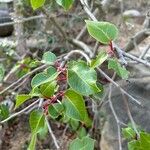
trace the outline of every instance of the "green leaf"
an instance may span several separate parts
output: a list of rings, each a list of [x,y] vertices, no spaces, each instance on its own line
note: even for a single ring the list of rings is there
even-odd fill
[[[65,94],[65,98],[64,105],[66,110],[66,114],[71,118],[77,120],[78,120],[84,123],[88,126],[90,126],[91,125],[89,121],[90,120],[88,116],[84,101],[82,96],[74,91],[70,89],[66,91]]]
[[[0,107],[0,120],[3,120],[9,117],[9,110],[8,106],[7,106],[3,104],[1,104]]]
[[[0,65],[0,82],[3,80],[5,72],[4,66],[1,64]]]
[[[79,121],[77,120],[71,119],[71,117],[69,122],[72,130],[75,131],[78,129],[79,125]]]
[[[67,75],[68,79],[68,83],[72,89],[83,95],[87,96],[91,95],[95,93],[97,93],[101,90],[97,87],[96,83],[97,77],[96,71],[92,68],[91,68],[84,62],[77,62],[73,61],[72,63],[68,64],[68,70]]]
[[[36,142],[37,138],[37,134],[32,134],[31,140],[29,146],[27,150],[35,150]]]
[[[57,77],[59,73],[58,72],[54,72],[54,70],[55,69],[51,69],[53,72],[49,73],[50,69],[49,70],[46,71],[48,72],[44,72],[36,74],[33,78],[31,82],[32,89],[33,88],[35,88],[43,84],[54,81]]]
[[[94,99],[92,100],[101,100],[103,96],[104,92],[104,88],[102,84],[98,83],[97,84],[97,85],[100,90],[101,91],[95,94],[93,94]]]
[[[149,133],[141,132],[140,135],[140,144],[142,149],[144,150],[148,150],[150,147],[150,134]]]
[[[126,69],[126,68],[121,66],[119,62],[118,63],[117,59],[109,59],[108,64],[108,69],[112,69],[123,79],[127,79],[129,75],[129,73]]]
[[[54,67],[50,67],[45,70],[45,71],[35,75],[32,80],[31,82],[32,90],[30,94],[30,95],[35,96],[41,96],[41,95],[45,97],[51,97],[54,93],[56,89],[56,80],[55,80],[57,77],[59,73],[58,73]]]
[[[122,131],[123,137],[127,139],[134,139],[136,137],[136,133],[135,132],[131,127],[126,127],[128,128],[123,128]]]
[[[48,133],[48,128],[46,123],[45,121],[44,128],[41,128],[38,134],[38,138],[41,140],[44,140],[46,137]]]
[[[90,64],[91,68],[95,68],[100,66],[108,57],[108,53],[107,55],[106,51],[100,51],[100,52],[96,58],[97,59],[95,59],[91,61],[91,66]]]
[[[87,132],[85,128],[84,127],[80,127],[78,131],[77,132],[78,137],[81,139],[87,135]]]
[[[30,95],[32,96],[30,97],[41,97],[41,93],[39,88],[37,87],[35,88],[33,88],[29,94]]]
[[[26,101],[31,98],[31,95],[23,94],[19,95],[17,95],[16,97],[16,101],[15,110],[17,108]]]
[[[144,150],[146,149],[141,149],[140,146],[140,142],[135,140],[134,140],[128,143],[128,150]]]
[[[33,88],[38,87],[40,85],[44,83],[42,82],[45,82],[47,80],[48,76],[43,72],[36,74],[33,78],[31,82],[32,89]]]
[[[51,118],[55,119],[60,115],[61,115],[64,110],[64,108],[62,104],[56,103],[54,104],[49,106],[48,110],[50,117],[53,117]]]
[[[118,28],[117,30],[116,26],[111,23],[107,22],[103,22],[93,21],[86,20],[86,24],[89,34],[98,41],[104,44],[108,44],[117,37],[118,33]]]
[[[94,150],[94,146],[95,140],[92,139],[86,136],[87,137],[83,137],[82,139],[77,138],[72,141],[69,146],[69,150]]]
[[[44,123],[45,119],[44,121],[44,116],[42,112],[43,111],[37,110],[33,110],[35,111],[31,112],[29,120],[29,122],[32,134],[36,134],[37,133],[43,128],[44,128]]]
[[[74,1],[75,0],[56,0],[56,2],[66,10],[70,9],[70,8],[72,5]]]
[[[57,58],[55,54],[51,52],[46,52],[43,54],[42,61],[43,63],[47,64],[51,64],[56,61]]]
[[[150,147],[150,134],[145,132],[140,132],[140,138],[137,140],[132,140],[132,141],[128,143],[128,149],[131,150],[148,150]]]
[[[54,94],[56,87],[57,84],[56,81],[51,81],[53,82],[49,82],[41,85],[40,88],[40,92],[42,95],[42,96],[46,97],[50,97],[54,95]]]
[[[50,67],[46,69],[46,72],[48,76],[51,76],[57,72],[56,68],[55,68],[51,66]]]
[[[43,6],[45,2],[45,0],[30,0],[31,4],[31,5],[34,10]]]

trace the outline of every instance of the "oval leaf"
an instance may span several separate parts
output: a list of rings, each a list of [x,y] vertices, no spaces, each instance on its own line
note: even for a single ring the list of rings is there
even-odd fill
[[[33,78],[31,82],[32,89],[33,88],[35,88],[43,84],[54,81],[57,77],[59,73],[54,71],[54,69],[51,73],[47,73],[51,70],[47,70],[47,72],[44,72],[36,74]]]
[[[65,94],[65,98],[64,105],[66,110],[66,114],[71,118],[77,120],[78,120],[85,123],[86,125],[90,126],[90,121],[88,120],[90,120],[88,116],[84,101],[82,96],[74,91],[70,89],[68,90],[67,90]]]
[[[29,122],[32,134],[38,134],[36,133],[40,132],[41,129],[44,128],[44,123],[45,119],[44,121],[44,116],[42,112],[43,111],[36,110],[32,112],[31,112],[29,120]]]
[[[115,25],[112,24],[108,22],[104,22],[92,21],[86,20],[86,24],[89,34],[98,41],[104,44],[108,44],[117,37],[118,34],[118,30]]]
[[[31,5],[34,10],[43,6],[45,2],[45,0],[30,0],[31,4]]]
[[[31,98],[31,95],[23,94],[19,95],[17,95],[16,97],[16,101],[15,110],[17,108],[26,101]]]
[[[112,69],[123,79],[127,79],[129,75],[129,73],[126,69],[126,68],[121,66],[119,62],[118,63],[117,59],[109,59],[108,64],[108,69]]]
[[[68,83],[72,89],[83,95],[87,96],[91,95],[95,93],[98,93],[100,91],[96,84],[97,76],[96,71],[92,68],[91,68],[84,62],[74,62],[71,64],[67,66],[69,67],[67,75],[68,79]]]
[[[66,10],[68,10],[72,5],[74,1],[75,0],[56,0],[56,2]]]
[[[51,64],[55,61],[56,61],[57,58],[55,54],[51,52],[46,52],[43,54],[42,61],[42,62],[47,64]]]
[[[86,136],[87,137],[83,137],[82,139],[77,138],[72,141],[69,146],[69,150],[94,150],[94,146],[95,140],[92,139]]]
[[[50,105],[48,109],[48,110],[50,117],[53,117],[51,118],[55,119],[63,112],[64,108],[62,104],[56,103],[57,104]]]
[[[108,57],[108,53],[107,55],[106,51],[100,51],[96,58],[97,59],[92,60],[91,63],[91,68],[95,68],[100,66]]]
[[[45,97],[49,97],[53,96],[53,95],[55,91],[56,85],[57,85],[56,81],[51,81],[53,82],[49,82],[41,85],[40,88],[40,93]]]

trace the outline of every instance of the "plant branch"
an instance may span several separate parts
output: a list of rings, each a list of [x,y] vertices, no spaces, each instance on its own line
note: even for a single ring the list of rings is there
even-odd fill
[[[118,85],[120,84],[118,84],[114,81],[104,72],[99,68],[97,68],[100,73],[109,81],[118,88],[119,88],[121,92],[122,92],[130,98],[131,98],[132,101],[141,106],[142,105],[140,101],[139,101],[129,94],[123,89]]]
[[[58,144],[55,136],[52,130],[49,122],[47,116],[45,116],[45,120],[50,134],[54,142],[56,149],[60,149],[59,145]]]
[[[6,122],[15,117],[20,115],[32,107],[39,102],[39,99],[35,101],[31,104],[20,111],[13,114],[11,116],[0,122],[0,124],[2,124]]]
[[[41,66],[40,66],[26,74],[27,75],[22,76],[21,78],[14,82],[10,85],[0,92],[0,95],[4,93],[8,90],[12,88],[17,84],[19,83],[24,79],[36,72],[42,69],[46,68],[47,65],[45,64]]]
[[[120,122],[118,117],[116,113],[111,100],[112,88],[112,84],[110,84],[109,87],[109,92],[108,99],[109,105],[113,114],[117,124],[117,128],[118,132],[117,130],[118,136],[119,150],[122,150],[121,137],[121,131]],[[112,80],[113,80],[113,79],[112,78]]]
[[[124,94],[123,92],[122,95],[122,96],[126,107],[128,116],[131,122],[133,128],[136,133],[138,138],[140,137],[139,133],[137,129],[136,125],[132,116],[131,113],[128,102],[127,98]]]

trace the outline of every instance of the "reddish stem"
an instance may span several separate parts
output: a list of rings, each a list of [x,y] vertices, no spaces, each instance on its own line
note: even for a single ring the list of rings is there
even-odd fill
[[[109,44],[110,50],[108,50],[108,55],[109,53],[112,57],[114,54],[114,50],[113,45],[111,40]]]
[[[43,106],[44,112],[47,116],[48,112],[48,106],[56,102],[58,98],[59,99],[62,98],[64,95],[64,91],[59,91],[58,93],[50,98],[48,98],[48,99],[44,105]]]

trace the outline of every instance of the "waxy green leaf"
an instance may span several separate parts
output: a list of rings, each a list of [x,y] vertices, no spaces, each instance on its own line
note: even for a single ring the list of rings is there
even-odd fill
[[[17,108],[26,101],[32,97],[31,95],[25,94],[21,94],[16,96],[16,100],[15,109]]]
[[[97,87],[96,83],[97,77],[96,71],[92,68],[91,68],[84,62],[76,62],[74,61],[68,65],[68,71],[67,75],[68,79],[68,83],[72,89],[83,95],[87,96],[91,95],[95,93],[97,93],[101,90]]]
[[[123,137],[127,139],[134,139],[136,137],[136,133],[135,132],[131,127],[126,127],[128,128],[123,128],[122,131]]]
[[[8,116],[9,118],[9,113],[10,115],[9,110],[8,106],[7,106],[3,104],[1,104],[0,107],[0,121],[6,119]]]
[[[53,82],[57,77],[59,73],[55,71],[57,70],[52,67],[50,68],[48,68],[47,71],[40,73],[36,74],[33,78],[31,82],[32,89],[33,88],[34,88],[38,87],[43,84],[50,82]]]
[[[113,23],[106,22],[92,21],[86,20],[86,24],[89,34],[98,41],[104,44],[108,44],[117,37],[118,33],[118,30],[115,25],[111,24]]]
[[[40,92],[42,95],[42,96],[46,97],[50,97],[54,95],[54,94],[56,87],[57,84],[56,81],[51,81],[53,82],[49,82],[41,85],[40,88]]]
[[[56,103],[51,105],[50,105],[48,109],[49,114],[51,118],[55,119],[60,115],[61,115],[64,110],[64,106],[62,104]]]
[[[82,139],[77,138],[72,141],[69,146],[69,150],[94,150],[94,146],[95,140],[91,139],[92,138],[85,136],[87,137],[83,137]]]
[[[108,62],[108,69],[112,69],[123,79],[127,79],[129,75],[129,73],[126,69],[126,68],[121,66],[119,62],[118,63],[117,59],[109,59]]]
[[[44,121],[45,123],[43,112],[39,110],[33,110],[35,111],[31,112],[29,120],[30,128],[31,128],[31,132],[34,134],[38,133],[41,129],[42,128],[44,127]]]
[[[145,132],[140,132],[140,138],[136,140],[134,140],[128,143],[128,150],[148,150],[150,147],[150,134]]]
[[[43,63],[47,64],[51,64],[56,61],[57,58],[55,54],[51,52],[46,52],[43,54],[42,61]]]
[[[107,55],[106,51],[100,51],[96,58],[97,59],[93,59],[91,62],[91,66],[90,64],[91,68],[95,68],[100,66],[105,60],[106,62],[107,57],[108,59],[108,53]]]
[[[88,116],[84,101],[83,97],[82,96],[71,89],[70,89],[65,92],[65,96],[64,105],[66,110],[66,114],[71,118],[77,120],[78,120],[85,123],[88,127],[89,126],[91,125],[91,121]]]
[[[66,10],[69,10],[67,9],[71,8],[72,4],[73,4],[74,0],[56,0],[56,2]]]
[[[31,141],[29,145],[28,150],[35,150],[36,141],[37,137],[37,134],[41,132],[41,129],[42,131],[45,127],[45,119],[42,111],[38,110],[33,110],[35,111],[31,112],[29,120],[29,122],[32,134]]]
[[[45,0],[30,0],[31,4],[31,5],[34,10],[39,8],[43,6],[45,2]]]

